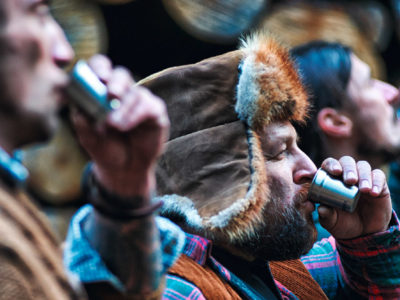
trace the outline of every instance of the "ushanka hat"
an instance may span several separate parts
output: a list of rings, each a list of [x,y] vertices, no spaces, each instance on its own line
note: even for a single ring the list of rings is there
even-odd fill
[[[287,51],[271,38],[260,34],[255,34],[246,39],[239,50],[205,60],[195,64],[171,68],[144,79],[140,83],[165,100],[171,122],[170,137],[165,150],[159,161],[157,169],[157,193],[164,199],[163,215],[172,219],[189,232],[193,232],[214,240],[226,241],[251,236],[256,228],[263,223],[262,210],[269,198],[269,190],[264,159],[257,130],[274,121],[281,120],[303,121],[307,110],[307,97]]]

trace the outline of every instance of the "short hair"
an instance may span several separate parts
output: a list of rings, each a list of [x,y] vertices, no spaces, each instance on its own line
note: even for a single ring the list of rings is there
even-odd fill
[[[347,47],[337,43],[322,41],[314,41],[303,45],[296,47],[291,50],[291,56],[295,60],[301,79],[307,90],[311,107],[308,119],[306,125],[296,127],[300,138],[299,144],[303,151],[318,165],[322,162],[322,142],[317,120],[318,112],[325,107],[329,107],[339,109],[343,108],[349,101],[346,90],[350,79],[351,69],[351,50]]]

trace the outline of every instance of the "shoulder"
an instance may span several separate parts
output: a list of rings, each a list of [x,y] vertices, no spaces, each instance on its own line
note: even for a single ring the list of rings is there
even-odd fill
[[[174,275],[168,274],[166,277],[166,287],[163,295],[163,299],[179,299],[183,300],[186,299],[197,300],[201,300],[206,299],[198,287],[191,283],[179,277]]]

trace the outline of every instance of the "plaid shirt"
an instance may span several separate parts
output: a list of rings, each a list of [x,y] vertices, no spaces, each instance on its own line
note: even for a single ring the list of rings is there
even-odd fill
[[[390,228],[384,232],[346,241],[336,241],[331,237],[316,243],[310,252],[301,259],[313,277],[320,285],[329,299],[374,299],[378,300],[395,299],[400,299],[400,226],[397,218],[394,213]],[[165,220],[158,219],[163,249],[164,272],[177,258],[178,252],[182,252],[201,265],[207,264],[234,288],[249,299],[258,299],[249,288],[237,277],[212,257],[210,241],[199,236],[187,234],[183,250],[178,247],[180,238],[176,228]],[[64,254],[67,268],[84,282],[89,282],[97,280],[107,280],[116,286],[120,283],[107,269],[96,252],[90,246],[82,233],[82,222],[90,211],[91,207],[86,206],[73,218]],[[174,275],[166,274],[166,287],[163,298],[168,300],[205,299],[199,288],[187,281]],[[298,299],[295,295],[276,280],[275,283],[281,294],[283,300]]]

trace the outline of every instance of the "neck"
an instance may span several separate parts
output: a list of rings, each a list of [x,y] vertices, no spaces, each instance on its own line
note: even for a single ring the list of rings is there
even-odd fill
[[[322,158],[324,159],[328,157],[332,157],[338,159],[343,156],[346,155],[354,157],[356,160],[356,148],[355,146],[350,139],[346,138],[345,138],[324,137],[326,138],[322,141],[323,149],[322,154]]]
[[[12,113],[4,112],[0,110],[0,144],[3,149],[10,154],[16,149],[22,146],[37,142],[44,141],[48,139],[48,134],[45,130],[40,128],[40,123],[31,121],[34,120],[28,116],[22,116]]]
[[[225,251],[234,256],[236,256],[244,260],[251,262],[255,260],[256,258],[249,254],[245,253],[242,251],[233,246],[228,245],[224,244],[218,244],[215,246],[224,251]]]
[[[18,143],[17,138],[20,133],[18,131],[17,124],[11,120],[6,116],[0,113],[0,144],[4,151],[11,155],[11,154],[17,147]]]

